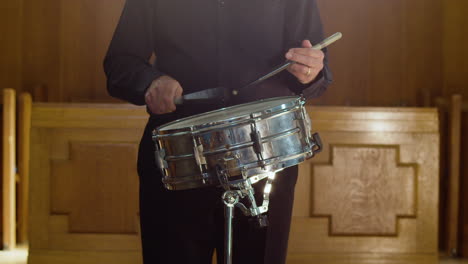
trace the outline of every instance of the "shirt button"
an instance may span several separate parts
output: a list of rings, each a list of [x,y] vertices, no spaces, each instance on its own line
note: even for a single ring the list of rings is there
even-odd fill
[[[225,5],[225,1],[220,1],[219,3],[221,7],[224,7]]]

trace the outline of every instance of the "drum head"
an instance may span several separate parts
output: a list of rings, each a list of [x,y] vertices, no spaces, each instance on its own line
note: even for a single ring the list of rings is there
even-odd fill
[[[192,130],[193,129],[210,127],[222,124],[226,124],[249,118],[251,114],[273,113],[279,111],[291,108],[303,103],[300,97],[292,96],[285,97],[279,97],[261,100],[233,106],[196,115],[171,122],[161,126],[155,130],[160,131],[165,134],[170,131],[172,132]]]

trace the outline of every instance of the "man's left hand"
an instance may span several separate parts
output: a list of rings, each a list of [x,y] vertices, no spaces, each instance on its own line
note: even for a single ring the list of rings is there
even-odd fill
[[[306,84],[312,82],[323,68],[324,53],[320,50],[312,49],[312,43],[308,40],[303,40],[301,48],[293,48],[288,51],[285,56],[289,60],[295,62],[288,67],[288,71],[294,75],[301,83]]]

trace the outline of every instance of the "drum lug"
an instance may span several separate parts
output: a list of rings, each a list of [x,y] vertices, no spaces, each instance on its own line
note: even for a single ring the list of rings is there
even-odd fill
[[[229,176],[236,176],[244,174],[242,172],[240,158],[237,154],[233,155],[231,154],[226,156],[225,156],[222,161],[222,162],[224,166],[224,170],[228,172],[229,174]]]
[[[210,174],[205,172],[206,173],[201,173],[202,177],[202,179],[203,183],[204,183],[208,182],[210,178]]]
[[[311,142],[309,141],[312,137],[311,133],[312,127],[312,123],[309,116],[306,111],[306,107],[302,107],[300,114],[302,116],[298,119],[302,119],[304,122],[306,137],[305,137],[307,145],[308,144]]]
[[[263,157],[263,149],[262,138],[259,131],[258,130],[254,121],[252,124],[251,122],[251,130],[252,132],[250,134],[251,140],[253,143],[252,147],[257,156],[259,166],[263,169],[266,169],[265,164],[266,166],[266,164]],[[253,118],[253,115],[251,115],[251,118]]]
[[[166,160],[165,159],[166,154],[164,148],[161,148],[158,142],[158,138],[157,131],[155,130],[153,130],[152,135],[152,140],[154,141],[155,147],[155,162],[157,166],[161,171],[163,175],[166,175],[166,171],[164,171],[168,168],[168,164]]]
[[[209,180],[209,176],[210,176],[206,171],[207,164],[206,159],[203,153],[203,146],[202,144],[196,145],[196,142],[194,138],[194,141],[193,141],[195,145],[194,150],[194,154],[195,160],[199,168],[202,178],[203,185],[204,184],[206,184]]]
[[[253,148],[256,154],[260,154],[263,152],[263,148],[261,140],[261,136],[259,131],[254,131],[250,133],[251,139],[253,143]]]
[[[310,139],[311,142],[313,142],[311,149],[313,153],[313,154],[318,153],[322,151],[322,142],[319,134],[318,133],[314,133]]]
[[[156,149],[155,152],[155,162],[157,166],[160,170],[164,172],[164,170],[168,168],[168,166],[167,161],[163,158],[165,158],[165,149]]]
[[[202,166],[207,164],[206,159],[203,153],[203,145],[200,144],[200,145],[194,147],[194,155],[196,162],[198,166]]]
[[[241,181],[246,178],[244,168],[241,163],[238,155],[228,152],[224,158],[219,159],[217,163],[216,168],[217,173],[219,182],[224,189],[228,190],[235,185],[234,182]]]

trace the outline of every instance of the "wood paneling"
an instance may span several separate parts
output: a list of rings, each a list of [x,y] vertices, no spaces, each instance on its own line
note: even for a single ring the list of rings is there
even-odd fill
[[[102,64],[115,27],[116,26],[125,0],[87,0],[75,1],[61,0],[60,3],[60,71],[60,87],[66,87],[64,101],[108,101],[111,99],[106,90],[106,82]]]
[[[349,105],[421,105],[421,92],[428,89],[433,95],[441,95],[445,78],[446,86],[459,87],[467,81],[462,79],[466,72],[466,53],[463,48],[467,42],[465,25],[466,1],[462,0],[443,1],[437,0],[372,0],[347,1],[343,0],[318,0],[327,34],[338,31],[344,32],[344,39],[331,47],[331,64],[336,81],[325,95],[314,102],[318,104]],[[23,79],[23,85],[29,92],[36,84],[45,84],[49,101],[62,102],[91,101],[100,102],[113,100],[106,93],[104,75],[102,71],[102,60],[124,4],[124,0],[82,0],[78,1],[52,0],[39,1],[31,0],[1,2],[3,6],[10,7],[14,5],[16,12],[9,12],[13,22],[6,33],[15,41],[7,43],[16,50],[12,54],[8,48],[0,49],[17,66],[8,68],[0,82],[9,78]]]
[[[417,166],[413,164],[403,164],[399,162],[399,148],[376,145],[372,146],[331,145],[330,160],[331,164],[314,166],[312,182],[312,216],[329,216],[329,232],[331,236],[338,235],[397,235],[397,220],[401,217],[415,217],[416,209],[416,174]]]
[[[22,29],[23,17],[23,0],[17,0],[13,1],[2,1],[0,4],[0,87],[11,87],[18,90],[22,85],[21,73],[22,69],[22,41],[23,33]]]
[[[30,195],[35,198],[30,201],[30,244],[29,263],[134,263],[141,262],[140,253],[138,214],[138,177],[136,171],[137,148],[147,116],[144,108],[127,105],[45,104],[33,104],[31,127],[31,172]],[[74,254],[80,251],[78,259]]]
[[[435,93],[442,86],[442,68],[441,39],[437,37],[441,31],[441,4],[439,0],[379,0],[375,1],[361,0],[354,1],[338,0],[318,0],[322,15],[323,21],[327,35],[340,30],[343,34],[343,39],[329,48],[330,52],[330,64],[333,70],[335,81],[324,96],[313,102],[317,104],[337,105],[382,106],[408,105],[412,106],[421,105],[420,94],[427,89]]]
[[[466,48],[468,45],[468,1],[462,0],[447,0],[449,1],[443,1],[444,28],[443,26],[443,63],[444,81],[443,90],[440,96],[449,97],[454,94],[459,94],[468,99],[468,78],[465,77],[468,75],[468,51]]]
[[[289,248],[288,263],[337,263],[437,263],[438,249],[437,244],[438,208],[438,178],[439,142],[437,113],[435,109],[345,108],[310,108],[309,112],[313,122],[313,130],[319,131],[324,143],[324,150],[312,159],[300,165],[300,176],[297,184]]]
[[[68,150],[65,157],[55,157],[51,165],[51,214],[69,214],[69,230],[73,233],[137,233],[137,227],[136,218],[138,210],[138,182],[135,177],[136,167],[137,145],[133,143],[122,143],[78,142],[72,141],[75,133],[79,134],[85,131],[75,130],[71,131],[64,131],[57,135],[57,141],[68,142]],[[62,133],[67,133],[66,138],[63,138]],[[133,216],[128,212],[134,212]]]
[[[119,264],[131,263],[133,264],[142,263],[142,260],[140,252],[134,251],[103,251],[99,252],[87,251],[80,251],[75,250],[71,251],[30,251],[28,258],[28,263],[43,264],[84,264],[93,263],[108,264],[106,263]]]
[[[423,90],[434,96],[441,95],[447,97],[456,92],[468,98],[468,52],[465,48],[468,44],[468,2],[464,0],[358,0],[354,1],[338,0],[318,0],[327,34],[339,31],[344,32],[344,38],[330,47],[331,63],[335,81],[324,96],[313,101],[312,104],[385,106],[392,105],[421,105]],[[33,91],[36,84],[43,84],[46,90],[44,101],[65,102],[89,101],[98,102],[114,101],[106,94],[102,69],[102,58],[120,14],[124,0],[81,0],[77,1],[55,0],[16,0],[0,2],[0,63],[0,84],[19,90]],[[462,148],[462,165],[467,164],[466,139]],[[461,172],[463,178],[468,170],[464,168]],[[468,200],[464,195],[462,200]]]
[[[335,0],[318,0],[327,34],[338,31],[344,32],[344,39],[331,47],[331,63],[335,78],[335,82],[326,95],[315,102],[322,104],[347,105],[420,105],[422,91],[429,90],[432,95],[449,95],[456,92],[467,96],[468,81],[464,77],[468,72],[468,52],[464,48],[467,43],[468,3],[463,0],[393,0],[359,0],[355,1]],[[110,97],[106,94],[104,76],[102,70],[102,60],[124,4],[124,0],[82,0],[78,1],[52,0],[39,1],[31,0],[4,1],[0,4],[2,32],[0,39],[1,64],[0,81],[3,85],[30,91],[36,84],[43,84],[47,87],[48,101],[66,102],[73,101],[110,101]]]
[[[59,102],[96,101],[100,102],[115,101],[107,94],[102,64],[103,59],[124,4],[124,0],[101,0],[97,1],[85,0],[80,1],[50,0],[44,1],[24,0],[24,16],[28,18],[24,20],[24,29],[23,43],[28,43],[23,50],[23,73],[24,85],[29,91],[39,83],[46,87],[47,101]]]
[[[59,43],[59,31],[60,25],[59,14],[60,6],[58,0],[37,1],[31,0],[23,0],[24,4],[23,17],[24,17],[22,30],[23,32],[22,68],[22,77],[24,90],[28,91],[38,84],[44,84],[47,89],[48,98],[45,100],[56,101],[63,100],[63,92],[59,85],[60,69],[60,65],[59,54],[60,50]]]
[[[288,263],[409,263],[437,263],[438,147],[438,123],[435,109],[406,109],[327,107],[309,108],[314,130],[320,131],[324,143],[324,151],[311,160],[300,165],[290,242]],[[136,210],[136,187],[137,177],[134,169],[136,145],[146,118],[143,108],[103,105],[85,105],[35,104],[32,111],[31,188],[31,230],[29,264],[46,263],[141,263]],[[340,208],[346,208],[341,216]]]

